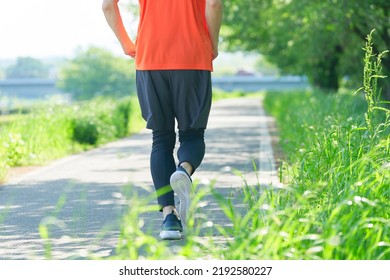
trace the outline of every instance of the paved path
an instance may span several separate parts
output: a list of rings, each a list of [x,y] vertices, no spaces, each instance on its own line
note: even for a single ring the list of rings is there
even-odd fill
[[[120,226],[120,218],[127,209],[127,201],[123,199],[126,186],[132,185],[141,195],[149,196],[153,194],[149,170],[149,156],[151,144],[150,131],[145,130],[138,134],[93,150],[56,161],[48,166],[39,168],[29,173],[15,177],[0,188],[0,259],[44,259],[44,243],[39,234],[39,224],[45,224],[49,226],[52,245],[52,258],[57,259],[81,258],[89,253],[99,256],[109,256],[117,245]],[[228,99],[217,102],[213,105],[208,129],[206,133],[206,155],[203,163],[193,178],[202,184],[212,181],[221,193],[228,195],[232,190],[241,188],[244,180],[233,171],[238,169],[249,183],[278,184],[270,138],[267,126],[267,119],[262,108],[260,98],[245,98],[241,99]],[[205,204],[209,219],[215,224],[223,224],[227,222],[210,195]],[[157,236],[161,221],[160,212],[148,213],[148,221],[156,224],[152,228],[152,234]],[[253,163],[258,167],[254,173]]]

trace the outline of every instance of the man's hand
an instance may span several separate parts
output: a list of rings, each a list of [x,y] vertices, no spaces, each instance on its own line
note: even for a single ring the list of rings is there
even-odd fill
[[[133,58],[134,59],[135,59],[136,53],[136,49],[135,45],[125,45],[127,46],[122,46],[124,53],[124,54],[129,56]]]

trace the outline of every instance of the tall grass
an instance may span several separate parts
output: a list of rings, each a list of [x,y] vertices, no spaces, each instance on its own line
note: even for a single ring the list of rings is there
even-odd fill
[[[68,106],[47,105],[35,108],[28,114],[0,126],[0,180],[4,179],[8,168],[19,166],[42,164],[50,160],[81,151],[119,138],[138,131],[143,125],[137,101],[134,97],[118,100],[101,98]]]
[[[302,232],[302,223],[316,242],[309,242],[319,251],[315,254],[318,258],[335,259],[390,259],[390,147],[390,117],[389,110],[381,105],[378,96],[377,79],[382,77],[380,71],[380,61],[384,53],[375,56],[372,52],[371,34],[367,38],[364,75],[363,95],[354,95],[346,92],[331,96],[315,92],[268,95],[265,101],[266,109],[277,118],[281,134],[281,142],[287,157],[291,179],[288,203],[293,203],[295,210],[287,216],[296,215],[290,222],[293,228],[299,226],[298,232]]]

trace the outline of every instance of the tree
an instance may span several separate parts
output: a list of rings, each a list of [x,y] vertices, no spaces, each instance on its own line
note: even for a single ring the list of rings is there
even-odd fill
[[[128,95],[133,91],[134,85],[134,73],[131,61],[115,56],[108,51],[97,47],[91,47],[85,50],[79,50],[74,58],[68,62],[61,68],[58,86],[67,92],[71,93],[74,98],[78,100],[83,100],[92,98],[96,96],[104,96],[118,97]]]
[[[240,49],[249,51],[258,50],[271,62],[278,66],[283,72],[293,74],[306,75],[314,86],[330,91],[335,91],[339,88],[341,78],[347,76],[353,79],[361,75],[363,53],[362,49],[367,34],[373,29],[377,30],[375,41],[378,52],[386,48],[389,42],[389,34],[390,30],[389,15],[390,2],[386,0],[370,0],[364,1],[350,0],[225,0],[224,37],[230,49]],[[383,63],[385,74],[390,72],[390,57],[385,57]]]
[[[6,78],[10,79],[13,78],[47,78],[49,73],[48,67],[39,60],[35,59],[31,57],[18,57],[16,63],[16,64],[10,66],[6,69],[5,74]]]

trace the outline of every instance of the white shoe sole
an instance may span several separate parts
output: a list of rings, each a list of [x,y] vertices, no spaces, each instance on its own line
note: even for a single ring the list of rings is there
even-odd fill
[[[177,240],[182,239],[182,233],[179,231],[164,231],[164,230],[160,232],[160,238],[163,240]]]
[[[175,172],[171,176],[170,180],[171,186],[173,190],[178,196],[180,201],[179,208],[178,210],[181,221],[184,227],[187,223],[187,218],[189,215],[190,206],[191,200],[192,184],[191,180],[185,172],[179,170]]]

